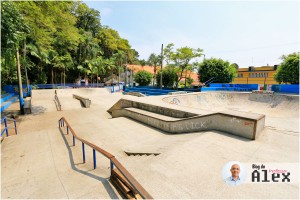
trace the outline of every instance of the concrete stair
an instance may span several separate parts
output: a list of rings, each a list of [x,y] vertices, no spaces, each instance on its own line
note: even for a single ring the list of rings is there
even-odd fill
[[[129,199],[143,199],[136,191],[126,179],[117,168],[114,168],[111,175],[110,179],[113,184],[123,196],[124,198]]]

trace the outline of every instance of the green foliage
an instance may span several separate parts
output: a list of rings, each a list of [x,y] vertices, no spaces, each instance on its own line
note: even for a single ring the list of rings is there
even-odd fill
[[[176,86],[177,88],[178,84],[183,77],[184,75],[184,71],[186,71],[188,66],[190,65],[190,61],[195,58],[200,57],[203,55],[203,53],[202,55],[203,50],[199,48],[198,49],[194,49],[189,47],[182,47],[175,50],[177,51],[173,51],[174,44],[170,43],[172,44],[168,44],[164,50],[164,55],[169,66],[172,64],[180,68],[180,70],[178,78],[176,82]]]
[[[26,23],[18,8],[14,2],[3,2],[2,0],[1,5],[1,85],[10,84],[17,84],[17,73],[16,54],[17,50],[22,42],[25,36],[29,32],[29,28]]]
[[[1,64],[2,84],[15,84],[17,79],[16,72],[16,47],[18,47],[20,52],[22,72],[25,65],[28,70],[28,76],[31,83],[57,83],[61,82],[65,79],[69,82],[73,82],[78,78],[86,77],[92,80],[99,77],[103,78],[115,74],[120,74],[123,70],[123,64],[128,63],[139,63],[138,59],[139,55],[137,51],[131,48],[128,40],[120,37],[119,33],[115,30],[106,26],[101,26],[100,17],[100,12],[89,7],[85,4],[79,1],[61,1],[57,2],[53,1],[6,1],[1,3]],[[120,53],[122,53],[122,58],[120,58]]]
[[[100,12],[91,8],[89,8],[86,4],[82,3],[80,3],[75,10],[75,15],[77,19],[76,27],[79,29],[83,30],[86,32],[91,32],[94,38],[101,28],[100,19]]]
[[[275,80],[280,83],[284,83],[299,84],[299,61],[300,63],[299,56],[299,52],[297,53],[293,53],[286,56],[282,56],[282,58],[283,62],[280,65],[278,69],[276,74],[274,76]]]
[[[194,81],[194,79],[189,76],[188,78],[187,76],[187,86],[190,86]]]
[[[238,75],[234,66],[230,65],[230,63],[221,59],[212,58],[210,59],[206,59],[200,64],[198,72],[200,82],[204,82],[213,77],[215,77],[215,78],[214,82],[219,83],[229,83]]]
[[[175,68],[171,67],[167,67],[163,69],[162,76],[162,83],[164,87],[173,88],[178,78],[177,71]],[[160,81],[161,71],[158,71],[156,79],[156,83],[157,81],[159,88],[160,86]]]
[[[140,70],[142,71],[138,71],[134,76],[134,78],[135,82],[139,83],[140,86],[145,86],[149,85],[152,79],[152,75],[151,73],[144,70]]]
[[[145,66],[147,63],[147,61],[143,59],[139,61],[139,62],[141,66]]]

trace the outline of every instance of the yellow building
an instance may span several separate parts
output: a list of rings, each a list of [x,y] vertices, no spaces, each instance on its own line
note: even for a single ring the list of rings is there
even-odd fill
[[[234,79],[232,83],[235,84],[279,84],[274,78],[274,73],[275,75],[278,66],[276,65],[272,66],[253,67],[243,68],[239,68],[237,74],[238,72],[238,77]]]

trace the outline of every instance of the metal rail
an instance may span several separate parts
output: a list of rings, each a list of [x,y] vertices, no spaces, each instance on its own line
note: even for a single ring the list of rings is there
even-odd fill
[[[60,102],[56,93],[56,90],[55,92],[54,101],[58,102],[57,103],[57,110],[60,111],[61,111],[61,106]]]
[[[85,163],[85,145],[87,145],[93,149],[93,162],[94,170],[96,167],[96,151],[100,153],[110,160],[110,170],[112,175],[113,168],[116,167],[136,191],[142,198],[147,199],[153,199],[153,198],[138,182],[126,169],[115,157],[115,156],[106,151],[99,147],[77,136],[75,132],[70,125],[63,116],[58,122],[59,122],[59,128],[64,127],[66,123],[67,134],[71,133],[73,137],[73,144],[75,147],[75,139],[76,139],[82,142],[83,163]]]
[[[1,124],[4,123],[4,128],[1,132],[1,138],[5,131],[7,138],[9,136],[8,133],[8,129],[7,120],[13,121],[14,123],[15,133],[17,136],[17,132],[16,121],[15,119],[8,119],[5,117],[4,116],[1,120]]]

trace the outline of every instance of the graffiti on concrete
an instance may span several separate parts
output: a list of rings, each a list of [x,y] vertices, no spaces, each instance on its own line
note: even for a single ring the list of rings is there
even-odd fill
[[[253,122],[245,121],[244,124],[245,125],[247,126],[255,124]]]
[[[234,117],[230,119],[230,122],[233,123],[240,123],[241,121],[241,120]]]
[[[171,102],[170,100],[170,103],[173,104],[179,105],[180,104],[180,100],[176,98],[173,98]]]

